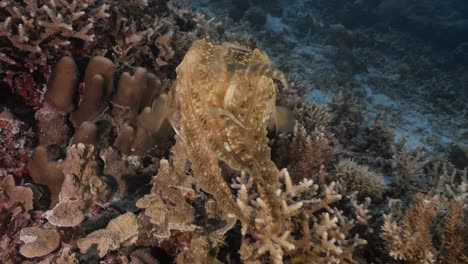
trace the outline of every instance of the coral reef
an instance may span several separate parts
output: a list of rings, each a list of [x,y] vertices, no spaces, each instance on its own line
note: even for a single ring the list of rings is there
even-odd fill
[[[468,243],[466,222],[467,218],[466,208],[463,207],[467,202],[467,189],[466,170],[460,173],[462,177],[459,183],[453,183],[445,190],[440,190],[442,195],[425,195],[421,193],[415,195],[414,200],[408,209],[401,215],[401,211],[395,210],[396,205],[395,202],[391,208],[393,212],[385,216],[382,236],[387,243],[389,254],[392,258],[405,261],[405,263],[464,263],[467,259],[466,251]]]
[[[373,93],[371,86],[387,87],[397,81],[409,86],[416,75],[427,76],[427,72],[414,73],[415,60],[406,57],[397,68],[391,60],[385,69],[396,76],[387,79],[378,77],[376,67],[367,65],[367,60],[380,65],[388,63],[372,56],[363,44],[394,51],[396,40],[387,41],[388,34],[371,40],[348,23],[334,20],[335,15],[310,12],[303,5],[330,7],[341,11],[342,0],[288,3],[284,1],[238,1],[205,1],[207,6],[231,6],[224,12],[238,17],[211,17],[191,10],[189,4],[173,1],[57,0],[0,2],[0,93],[6,100],[0,102],[0,250],[1,263],[346,263],[463,263],[467,262],[467,171],[464,160],[464,130],[448,154],[426,148],[414,149],[389,127],[391,103]],[[250,25],[263,32],[258,43],[223,30],[233,26],[246,31]],[[297,26],[306,28],[308,33],[297,43]],[[368,5],[367,0],[344,4],[345,8]],[[288,18],[293,8],[303,11],[300,15]],[[294,70],[297,60],[310,65]],[[369,87],[359,87],[364,81]]]

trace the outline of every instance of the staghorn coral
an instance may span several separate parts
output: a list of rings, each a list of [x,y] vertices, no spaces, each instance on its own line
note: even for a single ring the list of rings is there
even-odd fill
[[[99,257],[103,257],[110,250],[115,250],[121,247],[126,247],[135,243],[138,236],[138,225],[136,216],[132,213],[126,213],[110,221],[106,228],[95,231],[83,238],[77,240],[77,245],[82,253],[86,253],[93,245],[97,245],[97,249]]]
[[[389,255],[395,259],[402,260],[406,263],[464,263],[467,258],[466,254],[468,242],[467,231],[468,230],[466,205],[468,201],[467,175],[466,170],[461,172],[461,178],[455,182],[447,182],[447,173],[444,168],[444,173],[440,176],[439,184],[436,184],[432,193],[427,195],[420,193],[416,194],[412,203],[404,212],[396,207],[401,201],[394,202],[390,206],[391,212],[384,216],[385,221],[382,227],[383,232],[381,236],[385,240]],[[454,175],[459,174],[455,171]]]
[[[422,194],[415,197],[415,206],[407,210],[400,224],[391,220],[391,216],[388,215],[382,228],[384,232],[382,235],[389,249],[389,254],[395,259],[407,260],[411,263],[433,263],[435,260],[436,251],[432,244],[431,237],[430,227],[433,220],[436,215],[435,205],[436,201],[435,199],[426,199]]]
[[[407,189],[413,181],[414,182],[416,177],[423,175],[420,171],[430,162],[430,160],[426,160],[425,155],[422,151],[417,151],[415,156],[411,155],[404,147],[400,150],[397,150],[395,147],[392,165],[395,168],[399,168],[402,172],[398,179],[403,182],[404,185]]]
[[[329,141],[324,133],[317,130],[311,132],[307,132],[306,128],[298,123],[297,122],[291,135],[280,135],[278,139],[274,142],[272,154],[276,164],[277,164],[281,167],[286,167],[288,170],[294,183],[299,183],[303,178],[307,177],[316,180],[322,181],[325,179],[319,179],[321,168],[329,165],[332,160],[333,150]]]
[[[346,190],[348,192],[353,192],[357,191],[360,196],[366,196],[377,197],[382,194],[386,187],[384,181],[383,176],[373,171],[367,166],[358,164],[354,161],[349,159],[339,160],[339,163],[335,166],[336,170],[336,175],[335,179],[343,183],[342,185]]]
[[[291,258],[291,263],[301,263],[307,259],[309,263],[331,263],[343,261],[354,262],[353,258],[354,252],[360,245],[364,245],[367,241],[360,239],[357,234],[352,238],[350,230],[354,228],[354,220],[345,219],[339,210],[330,208],[330,205],[340,200],[341,196],[336,191],[336,183],[332,183],[319,190],[319,186],[313,184],[312,180],[305,179],[297,185],[293,184],[287,170],[283,169],[279,175],[283,183],[278,194],[282,202],[279,221],[274,221],[267,204],[252,190],[253,180],[244,174],[237,178],[237,182],[233,186],[238,192],[238,202],[243,210],[251,215],[254,220],[254,226],[245,231],[240,251],[241,258],[244,263],[261,263],[262,255],[269,254],[269,263],[283,263],[283,260]],[[298,232],[302,234],[302,238],[294,237]],[[361,212],[361,217],[368,218],[365,212]],[[324,208],[329,212],[323,212]],[[363,208],[364,204],[359,206]]]

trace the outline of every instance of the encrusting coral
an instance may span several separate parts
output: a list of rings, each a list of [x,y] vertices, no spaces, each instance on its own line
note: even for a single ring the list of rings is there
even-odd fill
[[[110,189],[103,177],[98,175],[98,166],[94,156],[94,147],[91,145],[86,146],[81,144],[73,145],[67,150],[67,157],[63,162],[63,173],[65,177],[61,187],[58,204],[50,210],[44,213],[44,217],[52,224],[58,226],[75,226],[84,220],[84,215],[91,205],[100,204],[107,202],[110,196]]]
[[[143,209],[145,214],[154,227],[151,233],[161,241],[170,238],[172,229],[180,232],[195,231],[198,227],[193,225],[195,210],[186,200],[186,196],[182,190],[185,189],[194,192],[191,188],[191,184],[194,179],[186,173],[188,159],[180,139],[178,139],[176,144],[173,148],[174,159],[170,162],[164,159],[160,161],[159,170],[153,183],[153,187],[150,194],[146,195],[141,199],[137,201],[136,206]]]
[[[122,246],[128,246],[136,242],[138,235],[138,225],[136,216],[132,213],[126,213],[110,221],[105,229],[98,230],[77,241],[77,245],[82,253],[86,253],[93,245],[97,245],[97,249],[99,257],[103,257],[109,250],[114,250],[119,248]]]
[[[29,218],[29,212],[33,207],[33,193],[31,189],[26,187],[16,185],[13,175],[7,175],[0,183],[0,201],[1,206],[0,209],[2,212],[6,211],[14,217],[17,215],[21,214],[28,218]],[[4,221],[7,216],[0,218],[0,224]]]
[[[46,255],[58,248],[60,244],[60,235],[56,230],[48,228],[32,227],[27,227],[22,229],[20,235],[20,240],[25,243],[20,247],[20,253],[24,256],[28,258],[32,258],[39,257]]]

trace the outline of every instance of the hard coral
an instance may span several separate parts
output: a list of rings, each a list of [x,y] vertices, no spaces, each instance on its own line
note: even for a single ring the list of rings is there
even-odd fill
[[[288,135],[281,135],[274,141],[273,150],[274,160],[279,166],[288,168],[288,170],[294,183],[298,183],[305,178],[309,178],[322,181],[320,173],[321,168],[329,165],[332,159],[333,154],[333,150],[329,141],[324,133],[318,130],[308,132],[305,127],[297,123],[296,124],[292,133]]]
[[[26,187],[20,186],[16,186],[14,178],[12,175],[6,175],[0,183],[0,204],[2,205],[1,209],[5,209],[12,214],[13,217],[20,214],[24,215],[27,218],[29,218],[29,212],[33,207],[33,193],[31,189]]]
[[[193,225],[195,218],[195,210],[186,200],[184,193],[181,189],[187,189],[194,192],[191,188],[192,177],[188,176],[186,172],[188,162],[184,147],[179,139],[173,149],[175,156],[174,160],[170,163],[164,159],[160,161],[160,165],[158,173],[155,178],[152,190],[150,194],[146,195],[136,203],[136,206],[145,210],[144,213],[149,219],[154,226],[152,233],[161,241],[169,238],[173,229],[182,232],[193,231],[197,229],[197,226]]]
[[[360,239],[358,235],[352,237],[350,231],[355,227],[354,220],[345,219],[339,210],[330,208],[332,204],[340,200],[342,196],[336,192],[337,183],[325,184],[320,190],[318,185],[314,185],[312,180],[305,179],[298,184],[293,184],[287,170],[283,169],[280,174],[282,180],[281,189],[277,192],[282,202],[281,207],[281,218],[274,222],[267,204],[252,190],[253,184],[252,179],[248,179],[245,174],[237,178],[237,182],[233,186],[238,192],[238,202],[243,210],[248,213],[255,219],[254,226],[246,230],[247,235],[243,237],[240,253],[244,263],[258,263],[263,255],[269,254],[269,263],[282,263],[286,258],[290,258],[293,263],[302,263],[307,259],[308,263],[331,263],[344,261],[353,263],[356,249],[361,245],[366,244],[366,240]],[[301,233],[301,238],[291,235]],[[325,208],[329,212],[322,212]]]
[[[83,220],[85,212],[89,209],[85,205],[103,204],[109,199],[110,195],[109,187],[104,178],[98,176],[98,169],[93,146],[91,145],[86,146],[82,144],[70,146],[67,152],[67,157],[63,163],[63,172],[65,178],[62,184],[59,196],[59,203],[52,209],[44,214],[51,224],[58,226],[76,226]]]
[[[35,148],[32,154],[31,160],[29,161],[28,168],[30,175],[34,182],[38,184],[42,184],[47,186],[50,192],[51,197],[51,202],[50,206],[52,207],[58,202],[59,196],[60,191],[64,180],[64,176],[62,172],[63,162],[53,160],[49,157],[50,153],[45,147],[40,146]]]
[[[406,263],[463,263],[467,258],[466,251],[467,253],[468,238],[466,235],[468,230],[466,206],[468,198],[468,187],[466,175],[466,171],[464,171],[460,180],[456,182],[446,182],[444,190],[432,191],[438,195],[426,195],[419,193],[415,195],[413,203],[404,212],[396,209],[397,202],[390,205],[391,213],[385,216],[385,221],[382,227],[383,232],[381,236],[385,241],[390,256],[395,259],[402,260]],[[447,179],[441,179],[442,183]],[[446,177],[442,175],[441,178]],[[438,184],[435,186],[442,186]]]
[[[345,159],[340,161],[336,166],[336,180],[340,181],[347,192],[351,193],[357,191],[361,197],[367,196],[376,197],[380,196],[386,187],[384,183],[383,176],[371,170],[368,166],[362,165],[357,164],[354,160]]]
[[[20,240],[25,244],[20,247],[20,253],[24,256],[28,258],[32,258],[39,257],[46,255],[50,253],[59,247],[60,243],[60,237],[58,233],[53,229],[34,227],[27,227],[22,229],[20,235]]]
[[[121,247],[129,246],[136,242],[138,235],[138,225],[136,216],[132,213],[126,213],[110,221],[105,229],[98,230],[90,234],[84,238],[79,239],[77,242],[78,247],[82,253],[86,253],[93,245],[97,245],[97,248],[99,257],[103,257],[110,250],[115,250]]]

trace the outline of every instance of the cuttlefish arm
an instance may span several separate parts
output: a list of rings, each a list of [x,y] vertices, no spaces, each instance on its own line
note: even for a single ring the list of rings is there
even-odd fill
[[[143,124],[145,128],[154,133],[158,133],[164,120],[168,120],[175,132],[181,139],[185,141],[185,140],[181,133],[180,124],[180,114],[169,96],[164,93],[157,98],[153,102],[152,107],[145,107],[139,116],[139,120]]]

